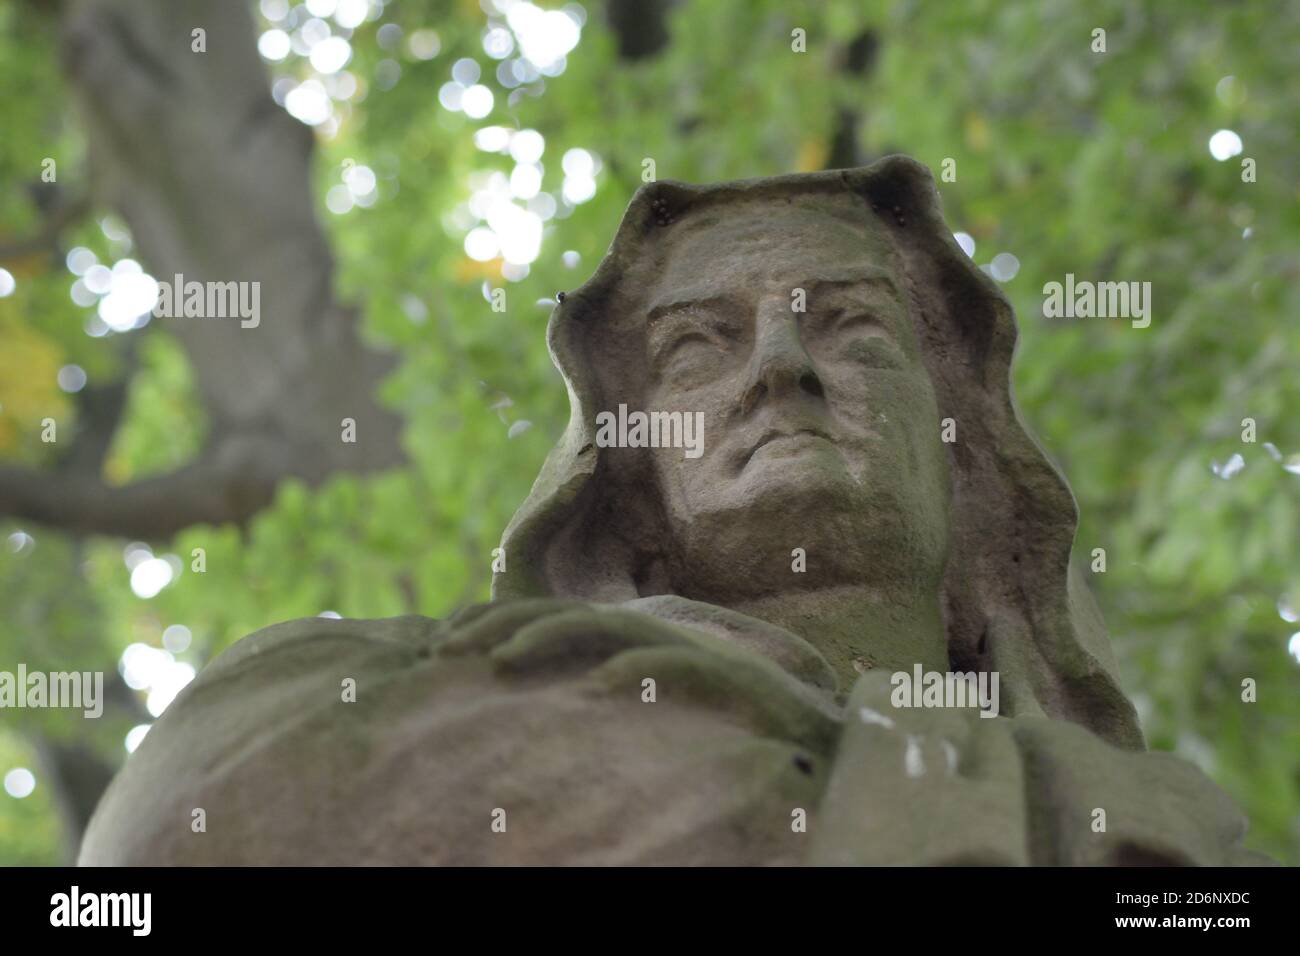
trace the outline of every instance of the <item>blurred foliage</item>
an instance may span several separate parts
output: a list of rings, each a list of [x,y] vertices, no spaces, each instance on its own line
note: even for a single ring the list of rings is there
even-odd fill
[[[315,185],[322,199],[352,162],[376,171],[379,201],[325,217],[340,265],[340,293],[363,307],[367,338],[402,357],[382,396],[405,417],[410,467],[374,478],[339,475],[315,491],[290,482],[247,529],[194,527],[154,549],[179,556],[179,578],[149,601],[132,593],[122,540],[77,540],[29,526],[35,544],[0,550],[0,668],[109,670],[133,641],[157,646],[167,625],[186,624],[195,641],[179,658],[198,666],[245,634],[272,622],[330,611],[349,617],[445,613],[487,596],[492,548],[568,417],[566,397],[543,344],[550,298],[592,273],[650,157],[660,178],[708,181],[820,168],[846,115],[853,117],[861,159],[906,151],[934,169],[955,158],[957,180],[939,183],[951,227],[975,238],[977,263],[1012,252],[1020,271],[1005,284],[1023,328],[1014,381],[1025,417],[1070,478],[1080,506],[1079,560],[1105,547],[1108,571],[1093,576],[1129,691],[1138,703],[1150,745],[1194,759],[1240,802],[1252,821],[1250,846],[1300,864],[1300,674],[1278,606],[1300,607],[1300,314],[1297,101],[1288,78],[1300,30],[1296,4],[1221,5],[971,1],[961,4],[683,0],[670,17],[671,43],[654,58],[621,62],[601,6],[589,2],[581,40],[561,75],[503,90],[481,42],[491,19],[476,3],[398,0],[352,33],[355,97],[337,105],[338,131],[320,139]],[[72,277],[59,254],[5,261],[18,290],[0,301],[0,457],[48,462],[38,423],[47,414],[76,432],[71,402],[53,380],[62,363],[81,364],[94,384],[135,369],[126,417],[106,463],[106,477],[121,482],[180,464],[201,446],[205,426],[184,354],[157,320],[146,330],[92,339],[82,331],[91,312],[68,298]],[[59,189],[77,194],[89,179],[73,109],[57,70],[56,28],[47,9],[0,6],[0,84],[6,91],[0,157],[0,244],[34,232],[41,220],[31,189],[45,156],[59,161]],[[490,124],[538,130],[545,138],[543,190],[559,193],[563,152],[581,146],[601,158],[596,196],[547,222],[540,257],[517,283],[463,254],[464,205],[486,171],[511,171],[510,157],[475,149],[473,131]],[[55,862],[60,851],[56,819],[29,743],[34,735],[91,735],[108,760],[120,761],[130,715],[114,712],[89,731],[50,712],[6,712],[0,727],[0,767],[33,766],[38,790],[22,801],[0,793],[0,862]],[[1044,282],[1077,279],[1151,281],[1155,316],[1146,330],[1121,320],[1041,318]],[[481,122],[440,107],[437,92],[460,57],[478,60],[497,107]],[[131,251],[100,209],[61,238],[111,262]],[[1218,128],[1235,129],[1258,168],[1258,182],[1242,182],[1239,157],[1216,162],[1205,145]],[[869,32],[880,52],[862,74],[844,69],[845,49]],[[429,61],[411,55],[411,34],[433,29],[441,50]],[[272,77],[311,75],[303,57],[269,66]],[[1236,453],[1245,467],[1228,481],[1210,470]],[[509,308],[494,313],[483,292],[505,284]],[[1240,682],[1257,681],[1259,702],[1241,702]],[[793,29],[807,31],[807,53],[791,51]],[[1245,417],[1257,422],[1257,443],[1240,440]],[[1106,53],[1090,49],[1095,28],[1107,30]],[[206,571],[192,571],[193,549],[203,549]],[[141,339],[130,364],[121,344]]]

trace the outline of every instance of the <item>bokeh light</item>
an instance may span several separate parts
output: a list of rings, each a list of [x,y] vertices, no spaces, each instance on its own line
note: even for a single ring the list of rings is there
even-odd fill
[[[1243,149],[1243,144],[1241,138],[1236,132],[1226,129],[1220,129],[1211,136],[1208,143],[1209,150],[1214,159],[1224,161],[1241,153]]]
[[[8,771],[4,778],[4,789],[12,798],[23,799],[27,797],[34,791],[36,784],[36,778],[31,771],[23,767],[18,767]]]

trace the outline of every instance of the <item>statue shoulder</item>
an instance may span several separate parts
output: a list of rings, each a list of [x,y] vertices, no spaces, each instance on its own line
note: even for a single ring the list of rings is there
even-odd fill
[[[219,840],[201,841],[208,824],[240,825],[228,816],[230,795],[246,784],[254,788],[267,757],[303,732],[330,734],[365,716],[345,707],[382,681],[422,661],[445,629],[445,622],[419,615],[373,620],[305,618],[272,625],[243,638],[210,662],[167,708],[109,786],[87,828],[80,856],[82,864],[109,865],[204,862],[204,850],[219,847]]]
[[[835,723],[814,693],[760,654],[634,612],[539,598],[469,608],[444,622],[422,617],[367,621],[305,620],[275,626],[246,638],[209,665],[164,713],[110,787],[89,826],[80,861],[91,865],[302,864],[679,861],[795,861],[803,846],[789,828],[790,806],[812,806],[828,770]],[[695,839],[724,819],[729,837],[720,843]]]
[[[456,721],[464,711],[493,702],[507,704],[515,689],[498,679],[485,653],[439,654],[452,637],[482,632],[482,623],[509,631],[556,607],[546,602],[470,606],[445,619],[415,616],[374,619],[303,618],[274,625],[244,637],[207,664],[166,709],[107,789],[87,828],[80,855],[82,864],[115,865],[226,862],[232,859],[321,860],[320,847],[312,847],[287,816],[327,804],[330,813],[343,812],[342,793],[349,786],[364,786],[373,761],[394,748]],[[299,805],[272,812],[250,803],[271,795]],[[468,724],[460,736],[476,741],[484,732]],[[280,832],[287,845],[277,852],[272,845]],[[219,837],[205,840],[205,828]]]
[[[434,641],[446,628],[446,621],[417,615],[380,619],[339,619],[316,617],[296,619],[263,628],[238,641],[205,667],[194,683],[226,679],[235,674],[242,674],[265,667],[278,667],[290,661],[300,665],[305,660],[325,661],[329,659],[386,650],[403,650],[416,651]]]

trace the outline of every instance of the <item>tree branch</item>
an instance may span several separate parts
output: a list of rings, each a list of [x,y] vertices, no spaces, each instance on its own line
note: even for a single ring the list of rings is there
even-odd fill
[[[670,37],[666,24],[668,13],[676,0],[609,0],[606,11],[608,23],[617,40],[620,59],[631,60],[648,58],[657,54],[668,44]]]
[[[863,159],[858,144],[858,133],[861,117],[858,111],[843,107],[837,112],[836,124],[826,168],[831,169],[845,169],[862,165]],[[879,48],[879,36],[872,30],[866,30],[856,36],[843,53],[840,70],[851,77],[862,79],[868,76],[876,61]]]
[[[101,396],[112,400],[84,419],[92,425],[58,471],[0,468],[0,512],[71,531],[158,540],[194,523],[242,523],[273,500],[275,484],[290,475],[315,484],[335,471],[377,471],[403,463],[399,417],[377,403],[375,392],[393,359],[369,350],[358,338],[355,311],[332,297],[333,260],[317,216],[311,185],[312,132],[273,103],[247,3],[199,0],[90,0],[64,8],[64,68],[82,105],[97,198],[124,217],[148,271],[165,281],[249,282],[260,290],[260,321],[246,326],[238,317],[164,319],[187,351],[214,440],[199,460],[172,473],[121,487],[109,486],[97,475],[126,392]],[[191,31],[206,30],[206,53],[191,49]],[[341,441],[342,420],[355,421],[356,443]]]
[[[80,472],[65,472],[9,467],[0,468],[0,513],[76,533],[116,535],[150,541],[165,540],[192,524],[242,524],[273,500],[276,482],[284,475],[228,474],[206,458],[175,471],[122,486],[110,486],[97,477]]]

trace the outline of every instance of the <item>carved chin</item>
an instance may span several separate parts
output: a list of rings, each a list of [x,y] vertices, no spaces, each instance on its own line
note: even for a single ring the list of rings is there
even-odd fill
[[[798,453],[755,456],[737,476],[695,485],[687,513],[674,508],[672,537],[676,544],[671,576],[680,593],[712,599],[750,591],[758,593],[796,589],[814,589],[847,584],[874,586],[906,578],[914,582],[936,580],[944,565],[947,545],[947,512],[938,501],[917,501],[917,476],[896,473],[879,462],[855,470],[837,447],[828,446]],[[804,574],[791,572],[792,551],[797,548],[816,558]]]

